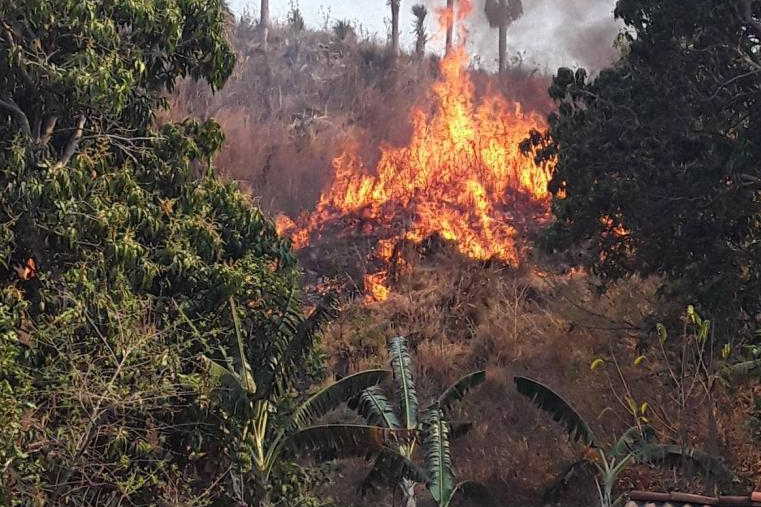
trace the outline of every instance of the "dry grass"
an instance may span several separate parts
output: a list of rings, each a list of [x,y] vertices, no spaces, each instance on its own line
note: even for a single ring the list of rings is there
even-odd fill
[[[245,184],[254,195],[260,197],[263,208],[273,213],[285,213],[293,217],[315,205],[322,189],[332,176],[331,161],[353,142],[369,168],[374,167],[381,143],[404,144],[410,135],[409,112],[414,105],[423,103],[438,74],[438,59],[433,55],[421,60],[403,54],[394,65],[387,60],[385,47],[374,40],[349,36],[341,41],[332,31],[296,30],[284,24],[273,26],[269,49],[266,55],[258,45],[254,26],[244,20],[233,25],[229,34],[239,59],[234,73],[220,93],[211,94],[203,83],[184,82],[170,98],[170,118],[180,120],[190,116],[203,119],[214,118],[222,125],[228,140],[215,163],[222,171]],[[548,111],[550,103],[545,92],[548,81],[546,77],[518,70],[500,77],[473,71],[477,90],[498,89],[523,102],[528,110]]]
[[[757,396],[753,388],[717,389],[718,438],[712,438],[705,402],[696,394],[674,409],[674,387],[663,376],[668,362],[658,352],[653,331],[656,319],[678,314],[679,308],[656,296],[656,280],[627,279],[601,295],[594,291],[593,277],[531,266],[515,269],[466,260],[446,249],[420,261],[397,279],[390,300],[366,306],[359,300],[347,301],[340,319],[332,325],[324,340],[334,373],[342,375],[361,368],[386,365],[386,339],[399,333],[409,336],[415,351],[416,379],[423,403],[466,372],[488,367],[488,381],[458,410],[457,419],[475,421],[474,430],[454,445],[455,464],[460,478],[484,481],[506,505],[542,505],[541,494],[567,464],[579,458],[584,449],[567,441],[559,427],[514,391],[513,375],[526,374],[554,387],[575,404],[608,441],[633,423],[619,399],[623,378],[636,401],[648,401],[660,415],[654,422],[663,438],[672,440],[687,431],[691,445],[711,447],[728,460],[743,481],[735,486],[743,493],[761,478],[761,459],[745,422]],[[187,81],[171,99],[173,119],[214,117],[223,125],[228,142],[216,162],[229,176],[243,181],[268,212],[295,215],[313,206],[332,174],[331,161],[350,140],[358,142],[367,167],[374,167],[380,143],[406,143],[409,108],[423,100],[438,71],[435,57],[420,62],[405,56],[392,68],[385,59],[383,47],[370,40],[338,39],[333,32],[274,27],[268,55],[256,45],[252,26],[242,21],[230,33],[239,56],[235,74],[223,91],[211,96],[204,87]],[[499,89],[531,109],[548,111],[547,78],[519,72],[497,77],[474,71],[477,90]],[[309,265],[319,266],[319,275],[347,274],[361,279],[357,244],[308,251]],[[339,505],[389,505],[388,492],[366,499],[358,498],[354,486],[368,469],[363,461],[342,463],[342,473],[330,493]],[[699,491],[706,486],[679,474],[636,468],[622,477],[621,488],[672,488]],[[586,480],[565,491],[561,505],[591,506],[592,482]],[[599,356],[618,358],[621,368],[590,372],[590,361]],[[632,359],[644,353],[647,358],[641,367],[632,366]],[[335,421],[352,417],[344,411],[331,416]],[[680,323],[672,318],[670,328]]]
[[[485,366],[489,377],[452,418],[476,422],[472,431],[454,444],[453,451],[459,478],[484,481],[505,505],[544,505],[540,498],[565,467],[586,453],[585,449],[568,441],[560,427],[514,390],[513,375],[531,376],[559,390],[590,421],[601,440],[611,442],[634,422],[625,409],[623,380],[637,402],[647,401],[660,415],[651,421],[664,441],[677,442],[677,427],[689,432],[688,444],[723,455],[739,474],[751,482],[758,480],[758,471],[749,470],[750,462],[758,464],[758,452],[748,450],[748,427],[736,418],[741,411],[720,410],[718,443],[711,438],[707,404],[698,389],[681,409],[673,403],[674,387],[663,375],[666,363],[652,347],[655,318],[679,311],[657,296],[657,281],[632,279],[614,286],[602,296],[590,288],[590,276],[580,273],[553,274],[534,267],[515,269],[464,260],[453,253],[441,252],[402,275],[389,301],[367,305],[357,301],[347,301],[343,314],[324,337],[334,371],[340,374],[363,368],[382,366],[386,363],[385,342],[391,335],[409,335],[415,351],[416,381],[422,405],[463,374]],[[709,486],[692,475],[636,467],[622,477],[621,488],[657,488],[702,491]],[[344,467],[345,476],[331,493],[341,505],[387,505],[388,497],[360,499],[353,487],[369,469],[359,461]],[[559,505],[593,505],[594,486],[591,480],[575,483],[563,493]],[[591,372],[590,363],[596,357],[614,357],[620,362],[621,378],[613,365]],[[734,405],[731,394],[718,389],[716,396],[719,407]],[[639,366],[633,365],[633,359],[644,353],[647,359]],[[750,456],[737,461],[738,445]],[[733,487],[746,492],[748,481]]]

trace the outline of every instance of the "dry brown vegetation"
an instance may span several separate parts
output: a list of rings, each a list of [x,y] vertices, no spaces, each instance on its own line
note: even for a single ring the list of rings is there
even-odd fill
[[[633,279],[615,286],[601,296],[589,284],[591,277],[581,272],[551,273],[534,266],[517,269],[464,260],[451,252],[443,252],[421,261],[412,271],[401,277],[389,301],[367,305],[348,301],[341,316],[324,339],[336,374],[385,364],[385,340],[398,334],[410,336],[415,352],[417,387],[422,400],[431,400],[433,395],[465,373],[480,368],[488,368],[488,379],[453,418],[476,423],[470,433],[457,441],[453,449],[455,466],[461,478],[484,481],[501,501],[514,505],[543,505],[542,496],[555,483],[566,467],[588,452],[583,446],[569,442],[561,427],[515,392],[513,375],[528,375],[553,387],[575,405],[605,443],[613,441],[634,422],[624,401],[627,387],[638,404],[648,401],[650,421],[664,441],[677,442],[682,431],[687,435],[686,444],[721,455],[740,478],[740,483],[720,485],[741,491],[758,481],[759,452],[748,449],[752,436],[739,414],[747,414],[750,402],[748,390],[716,388],[717,428],[712,431],[708,414],[711,405],[699,387],[686,397],[683,406],[676,402],[680,392],[666,375],[668,365],[680,372],[681,326],[677,325],[667,347],[667,361],[659,352],[653,317],[677,314],[679,309],[656,295],[657,281]],[[642,466],[631,469],[621,480],[621,488],[655,488],[698,491],[712,487],[695,474],[664,472]],[[554,497],[558,505],[593,505],[595,492],[592,477],[577,477]],[[334,491],[339,505],[367,505],[350,486]],[[343,465],[350,484],[357,484],[368,466]],[[608,358],[609,366],[590,371],[590,363],[597,357]],[[690,385],[694,372],[687,363],[684,372],[685,384]],[[617,358],[621,377],[610,359]],[[632,364],[641,354],[646,358],[638,365]]]
[[[259,45],[255,25],[245,19],[231,26],[229,35],[239,57],[235,72],[221,92],[212,95],[204,83],[185,82],[170,99],[172,118],[181,120],[188,116],[215,119],[223,126],[227,141],[216,161],[216,166],[246,185],[268,211],[293,216],[315,204],[323,187],[332,175],[331,160],[351,141],[356,142],[368,168],[373,166],[382,143],[403,144],[410,135],[409,112],[413,105],[422,103],[438,74],[438,58],[432,55],[420,60],[404,54],[391,66],[384,47],[369,39],[359,38],[351,31],[342,38],[343,30],[321,31],[301,29],[288,24],[277,24],[271,29],[268,53],[264,53]],[[551,104],[546,95],[547,79],[528,71],[516,71],[497,78],[484,72],[473,71],[475,86],[504,90],[530,110],[547,111]]]
[[[323,337],[333,373],[340,375],[366,367],[385,365],[386,339],[400,334],[409,336],[415,351],[416,381],[422,402],[468,371],[487,367],[489,380],[462,406],[455,418],[475,422],[472,431],[453,445],[455,467],[460,477],[484,481],[505,505],[543,505],[542,495],[565,467],[587,452],[580,446],[570,443],[559,426],[514,391],[513,375],[528,375],[556,388],[610,441],[633,423],[621,394],[628,388],[636,402],[649,402],[653,423],[664,442],[685,442],[723,456],[740,479],[723,489],[744,492],[760,480],[761,454],[748,443],[753,441],[746,419],[756,399],[749,388],[714,387],[712,404],[700,386],[679,399],[680,386],[693,377],[689,366],[676,385],[667,374],[669,365],[681,372],[682,323],[673,317],[683,308],[657,295],[655,280],[629,279],[600,294],[595,289],[594,276],[551,267],[558,263],[547,259],[532,261],[519,269],[467,260],[446,247],[416,260],[396,281],[389,301],[367,305],[352,296],[345,301],[342,314]],[[403,143],[408,135],[407,114],[413,104],[421,100],[437,74],[434,56],[421,61],[404,55],[393,69],[388,66],[383,47],[349,33],[343,40],[335,32],[302,30],[284,24],[272,28],[268,55],[255,43],[254,26],[244,21],[233,26],[232,38],[240,58],[234,77],[220,93],[211,97],[201,85],[184,84],[172,99],[172,117],[214,117],[223,125],[228,141],[216,164],[232,177],[244,181],[269,212],[294,215],[314,205],[331,173],[330,161],[349,140],[360,141],[369,167],[380,143]],[[510,96],[539,112],[549,109],[543,77],[507,74],[498,78],[474,71],[477,87],[494,86],[510,91]],[[693,475],[635,467],[622,478],[620,488],[688,488],[696,492],[711,487]],[[363,500],[354,489],[368,468],[362,461],[340,464],[341,477],[327,493],[340,505],[388,505],[389,491]],[[592,505],[594,492],[591,478],[577,480],[560,493],[559,505]],[[661,353],[654,323],[663,318],[674,336]],[[330,265],[331,255],[346,256],[351,244],[313,253]],[[606,367],[590,372],[590,363],[599,356],[609,359]],[[717,419],[715,426],[708,415],[714,404]],[[635,366],[632,361],[643,354],[644,362]]]

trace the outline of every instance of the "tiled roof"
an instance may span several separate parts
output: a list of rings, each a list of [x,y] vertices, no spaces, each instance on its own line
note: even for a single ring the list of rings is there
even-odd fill
[[[638,491],[633,491],[628,496],[629,500],[624,507],[707,507],[711,506],[734,507],[761,507],[761,493],[755,492],[749,496],[725,496],[713,497],[682,493],[662,493]]]

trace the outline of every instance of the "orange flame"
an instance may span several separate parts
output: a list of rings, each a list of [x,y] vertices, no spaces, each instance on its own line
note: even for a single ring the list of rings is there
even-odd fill
[[[494,92],[477,101],[473,84],[464,68],[468,56],[460,46],[440,62],[442,79],[432,86],[433,113],[417,106],[411,113],[412,133],[408,145],[400,147],[381,145],[381,155],[374,172],[370,172],[363,164],[355,146],[348,146],[333,160],[334,178],[331,185],[323,192],[314,212],[295,223],[286,217],[278,218],[278,231],[291,237],[296,249],[302,248],[318,237],[328,224],[337,222],[346,217],[360,217],[367,231],[381,238],[374,252],[375,258],[389,261],[395,245],[404,240],[419,243],[434,234],[453,242],[462,254],[475,259],[495,258],[514,265],[518,262],[509,195],[518,192],[547,205],[549,169],[536,166],[531,159],[520,153],[518,145],[530,129],[544,127],[543,119],[537,115],[524,113],[519,105]],[[365,275],[365,291],[369,300],[383,300],[389,296],[385,272]]]

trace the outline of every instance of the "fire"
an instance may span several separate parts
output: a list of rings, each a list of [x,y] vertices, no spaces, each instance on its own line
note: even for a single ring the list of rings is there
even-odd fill
[[[461,254],[474,259],[496,259],[515,265],[519,262],[511,196],[522,194],[546,206],[548,194],[549,169],[536,166],[530,158],[521,154],[518,145],[531,128],[542,129],[545,124],[540,116],[524,112],[519,104],[508,100],[498,93],[490,93],[478,101],[471,78],[465,68],[467,56],[463,48],[459,46],[440,62],[441,78],[431,89],[432,108],[416,107],[411,113],[412,132],[408,145],[399,147],[383,145],[377,166],[372,170],[364,166],[355,146],[347,146],[333,161],[334,177],[330,186],[323,192],[314,212],[294,222],[286,217],[278,218],[278,230],[291,238],[296,249],[303,248],[321,236],[327,225],[341,223],[349,219],[360,224],[360,235],[378,237],[373,256],[387,265],[397,245],[404,240],[419,243],[435,234],[452,241]],[[383,300],[389,296],[386,270],[365,275],[365,291],[369,300]]]

